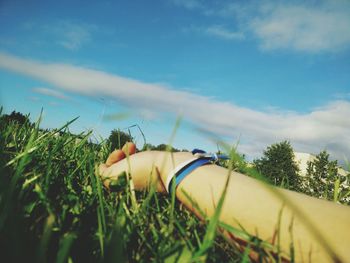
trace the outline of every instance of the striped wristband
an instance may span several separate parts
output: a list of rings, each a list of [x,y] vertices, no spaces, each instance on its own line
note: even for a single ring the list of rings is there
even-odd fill
[[[175,183],[175,190],[177,187],[184,178],[194,170],[199,167],[208,164],[212,164],[216,163],[219,159],[223,159],[225,160],[230,159],[225,155],[209,154],[204,151],[197,149],[193,149],[192,153],[194,157],[191,159],[185,162],[180,164],[172,170],[169,174],[165,185],[166,190],[170,195],[172,188],[172,184]]]

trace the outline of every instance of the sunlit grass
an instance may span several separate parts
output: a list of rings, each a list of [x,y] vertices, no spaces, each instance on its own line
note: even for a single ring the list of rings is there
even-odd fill
[[[112,193],[103,187],[96,168],[98,164],[104,162],[110,151],[106,141],[96,144],[90,142],[92,132],[87,132],[76,135],[70,133],[68,127],[75,119],[58,129],[50,131],[39,130],[40,118],[34,126],[29,123],[21,125],[15,122],[0,125],[0,252],[4,261],[25,262],[117,262],[148,262],[152,261],[167,262],[250,262],[253,250],[259,261],[281,261],[281,257],[293,259],[293,243],[290,255],[282,254],[278,247],[247,233],[243,228],[235,228],[219,221],[226,190],[223,191],[215,213],[210,219],[197,207],[202,214],[201,221],[175,200],[175,190],[172,196],[159,195],[152,185],[145,191],[135,192],[129,178],[128,170],[118,181],[111,183]],[[264,180],[255,170],[245,164],[234,148],[221,144],[230,157],[228,174],[233,170],[237,169],[259,179]],[[246,242],[245,247],[230,241],[224,232]],[[179,118],[169,139],[169,152],[180,122]],[[193,207],[196,207],[196,203],[191,200]]]
[[[50,131],[39,130],[39,120],[34,127],[28,124],[20,125],[15,122],[7,124],[2,123],[0,127],[0,152],[1,156],[0,197],[0,252],[4,261],[25,262],[112,262],[117,259],[122,261],[141,262],[157,261],[174,262],[181,258],[191,259],[201,248],[207,231],[205,223],[200,221],[178,203],[167,196],[159,195],[154,189],[138,192],[131,191],[130,184],[121,181],[113,193],[104,189],[96,171],[96,166],[105,160],[109,147],[104,143],[94,144],[89,141],[91,134],[89,132],[76,135],[69,133],[68,126],[74,119],[59,129]],[[206,257],[209,261],[224,262],[240,262],[241,255],[232,251],[222,237],[212,238],[211,244],[205,252]],[[137,210],[132,203],[137,202]]]

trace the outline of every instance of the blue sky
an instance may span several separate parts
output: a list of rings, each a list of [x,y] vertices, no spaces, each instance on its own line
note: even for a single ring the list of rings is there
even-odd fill
[[[201,147],[212,151],[216,149],[213,138],[220,138],[230,143],[240,141],[239,150],[252,158],[259,156],[268,144],[288,139],[297,151],[317,153],[325,148],[336,158],[343,160],[350,157],[350,1],[204,1],[194,0],[130,1],[38,1],[2,0],[0,4],[0,101],[7,113],[16,110],[37,117],[43,106],[44,112],[43,127],[56,127],[77,116],[81,118],[71,127],[74,132],[93,129],[97,136],[107,137],[112,128],[123,128],[136,124],[140,125],[150,143],[156,144],[168,141],[178,115],[183,119],[174,144],[179,148]],[[105,121],[103,115],[129,113],[128,118],[116,121]],[[142,138],[135,129],[134,134],[142,145]],[[208,131],[212,136],[205,135],[197,129]]]

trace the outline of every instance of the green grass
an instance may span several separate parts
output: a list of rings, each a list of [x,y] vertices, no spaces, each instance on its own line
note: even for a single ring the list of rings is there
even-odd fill
[[[103,189],[95,171],[96,165],[106,159],[108,152],[106,144],[95,145],[88,142],[91,133],[75,135],[68,133],[68,124],[57,131],[42,131],[28,124],[21,126],[15,122],[8,124],[1,123],[0,145],[1,149],[0,206],[0,238],[1,256],[9,261],[55,262],[95,262],[120,260],[124,261],[174,261],[187,253],[190,257],[200,246],[200,242],[205,232],[205,226],[176,203],[173,210],[168,197],[157,195],[154,191],[135,193],[140,209],[131,206],[132,198],[128,184],[122,184],[118,191],[110,193]],[[212,247],[212,260],[229,260],[236,257],[226,247],[225,242]],[[175,223],[169,223],[172,216]]]
[[[96,171],[97,165],[105,160],[109,153],[109,146],[104,142],[97,145],[90,142],[91,131],[76,135],[69,133],[69,126],[74,120],[53,131],[43,131],[39,129],[39,120],[34,126],[29,123],[20,126],[17,122],[0,123],[0,251],[1,262],[184,262],[249,262],[249,255],[252,248],[257,251],[261,262],[273,259],[279,262],[280,256],[271,256],[268,250],[280,251],[255,237],[251,236],[242,229],[236,229],[219,222],[220,209],[225,196],[224,192],[217,207],[217,212],[211,217],[201,222],[173,198],[156,193],[154,189],[133,193],[126,177],[114,182],[114,192],[109,192],[103,187]],[[224,236],[217,233],[217,227],[247,241],[248,246],[229,245]]]

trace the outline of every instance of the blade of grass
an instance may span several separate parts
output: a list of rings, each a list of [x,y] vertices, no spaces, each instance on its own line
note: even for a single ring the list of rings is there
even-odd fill
[[[38,251],[37,256],[37,262],[47,262],[47,251],[48,247],[52,232],[54,221],[55,223],[55,215],[51,213],[50,213],[46,220],[42,237],[40,242]]]
[[[105,256],[104,255],[104,241],[106,226],[106,221],[105,217],[104,204],[102,195],[102,191],[101,182],[100,183],[97,167],[94,172],[93,165],[90,160],[89,164],[90,170],[90,176],[93,189],[97,192],[98,204],[97,214],[98,224],[98,230],[97,235],[99,240],[101,257]]]
[[[3,205],[4,206],[0,208],[0,230],[3,228],[8,214],[10,214],[12,209],[13,209],[14,205],[12,205],[13,201],[13,196],[15,188],[20,177],[27,163],[30,161],[31,155],[30,156],[31,151],[29,150],[33,149],[33,144],[38,134],[39,126],[41,120],[42,114],[42,110],[41,113],[31,134],[28,142],[25,147],[23,154],[21,154],[19,158],[15,157],[15,161],[19,159],[19,162],[16,168],[14,176],[11,178],[9,186],[4,196],[4,200],[1,200]],[[5,165],[8,166],[8,164]]]
[[[218,227],[219,220],[224,202],[231,177],[232,167],[234,159],[234,155],[230,155],[230,159],[229,168],[226,181],[221,195],[214,213],[209,222],[204,239],[201,246],[198,251],[194,254],[193,259],[194,260],[201,259],[199,258],[206,254],[207,250],[213,245],[214,239],[216,235],[217,225]]]
[[[175,182],[175,176],[173,179],[171,195],[170,212],[170,217],[169,221],[170,231],[171,233],[173,231],[174,223],[174,214],[176,197]],[[167,146],[166,151],[171,153],[172,164],[174,168],[175,167],[175,163],[173,155],[171,152],[172,146],[174,140],[178,129],[179,129],[182,119],[182,118],[180,115],[177,119],[171,135]]]
[[[333,200],[334,202],[338,202],[339,198],[340,190],[340,178],[337,178],[337,179],[334,184],[334,189]]]
[[[56,263],[63,263],[67,262],[68,256],[69,256],[69,252],[71,248],[74,241],[77,237],[75,233],[67,233],[63,235],[59,242],[59,247],[56,260]]]

